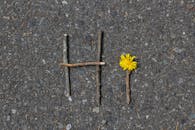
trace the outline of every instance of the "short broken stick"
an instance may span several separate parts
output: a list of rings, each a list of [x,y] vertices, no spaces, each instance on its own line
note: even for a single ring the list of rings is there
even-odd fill
[[[79,67],[86,66],[99,65],[105,65],[105,62],[86,62],[82,63],[76,63],[72,64],[64,63],[60,63],[61,66],[70,67]]]
[[[131,95],[130,82],[130,73],[132,72],[127,70],[126,73],[126,92],[127,104],[130,104],[131,100]]]
[[[101,89],[100,91],[101,87],[100,89],[101,85],[101,77],[100,76],[101,72],[100,74],[101,66],[100,65],[96,65],[96,88],[97,86],[96,90],[97,102],[99,106],[101,103],[101,91],[100,93]],[[100,62],[101,60],[101,52],[102,48],[101,50],[102,44],[102,38],[103,34],[100,30],[98,33],[98,39],[97,54],[97,62]]]
[[[177,122],[176,125],[176,130],[179,130],[179,122]]]
[[[63,62],[67,64],[68,64],[68,35],[66,34],[64,34],[63,43]],[[63,93],[69,97],[70,95],[71,97],[70,84],[69,69],[68,67],[67,67],[64,68],[65,78],[65,83],[67,90],[66,88],[67,92],[66,91]]]

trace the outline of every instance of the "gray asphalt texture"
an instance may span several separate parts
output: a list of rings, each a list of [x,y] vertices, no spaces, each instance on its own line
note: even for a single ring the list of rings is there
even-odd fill
[[[195,130],[195,0],[109,0],[105,1],[93,0],[25,0],[0,0],[0,113],[0,130],[96,130],[99,128],[101,130],[175,130],[177,126],[179,130]],[[70,36],[69,49],[70,63],[96,60],[97,40],[97,34],[99,30],[104,31],[104,39],[102,59],[107,65],[102,67],[102,105],[98,107],[96,100],[95,66],[76,68],[70,69],[70,75],[72,95],[72,102],[64,95],[65,87],[65,79],[63,70],[59,65],[62,61],[62,48],[63,34],[66,33]],[[125,73],[119,66],[119,58],[122,53],[130,53],[137,56],[139,63],[139,67],[131,76],[132,101],[130,105],[126,105],[125,84]]]

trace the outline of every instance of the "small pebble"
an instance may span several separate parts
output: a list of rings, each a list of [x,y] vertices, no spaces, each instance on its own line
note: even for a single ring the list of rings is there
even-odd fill
[[[157,62],[157,61],[154,57],[151,59],[155,62]]]
[[[148,43],[147,42],[143,45],[148,46]]]
[[[11,111],[14,115],[16,113],[16,109],[12,109]]]
[[[66,13],[65,16],[68,17],[69,17],[69,14]]]
[[[110,12],[110,8],[108,11],[108,14],[110,14],[111,10]]]
[[[148,7],[145,9],[150,11],[151,9],[151,7]]]
[[[93,107],[93,112],[98,113],[99,113],[99,107],[95,107],[94,109]]]
[[[83,99],[82,102],[84,105],[87,101],[87,99]]]
[[[67,5],[69,3],[65,0],[63,0],[62,3],[63,5]]]
[[[7,121],[10,121],[10,116],[7,116]]]
[[[43,64],[47,64],[46,63],[45,59],[42,59]]]
[[[66,130],[69,130],[73,127],[71,126],[73,125],[69,124],[67,125],[66,126]]]
[[[134,79],[134,82],[137,82],[137,79]]]
[[[68,98],[68,99],[71,103],[72,101],[72,99],[70,95]]]
[[[178,83],[181,84],[184,82],[183,78],[179,78]]]
[[[144,86],[147,87],[149,86],[148,83],[145,83]]]
[[[104,125],[108,122],[106,120],[102,120],[101,124],[102,122],[102,125]]]
[[[126,110],[126,109],[123,105],[122,110]]]
[[[184,3],[184,2],[185,1],[181,0],[180,4],[181,3],[182,6]]]
[[[173,51],[177,53],[180,53],[184,51],[184,49],[181,49],[177,47],[176,47],[172,49],[174,50]]]

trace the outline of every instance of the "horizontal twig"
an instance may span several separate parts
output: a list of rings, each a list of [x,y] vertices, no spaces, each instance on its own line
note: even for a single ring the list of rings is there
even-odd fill
[[[61,66],[70,67],[79,67],[86,66],[99,65],[105,65],[105,62],[85,62],[81,63],[76,63],[72,64],[64,63],[60,63]]]

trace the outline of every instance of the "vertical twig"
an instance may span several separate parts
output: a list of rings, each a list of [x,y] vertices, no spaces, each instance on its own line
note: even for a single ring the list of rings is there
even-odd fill
[[[176,130],[179,130],[179,122],[177,122],[176,126]]]
[[[130,96],[131,91],[130,86],[130,74],[131,72],[127,70],[126,73],[126,92],[127,104],[130,104],[131,98],[131,94]]]
[[[65,82],[67,93],[66,91],[63,93],[69,97],[71,95],[70,86],[70,81],[69,72],[69,68],[68,67],[64,67],[65,78]],[[64,34],[63,43],[63,61],[64,63],[68,63],[68,35],[66,34]]]
[[[96,65],[96,85],[97,89],[96,87],[96,93],[98,105],[102,104],[101,103],[101,94],[100,90],[101,84],[100,85],[101,80],[100,75],[101,74],[100,71],[101,67],[100,69],[101,66],[100,65]],[[101,53],[102,39],[102,32],[100,32],[102,31],[98,32],[98,40],[97,55],[97,61],[99,61],[100,63],[101,59]]]

